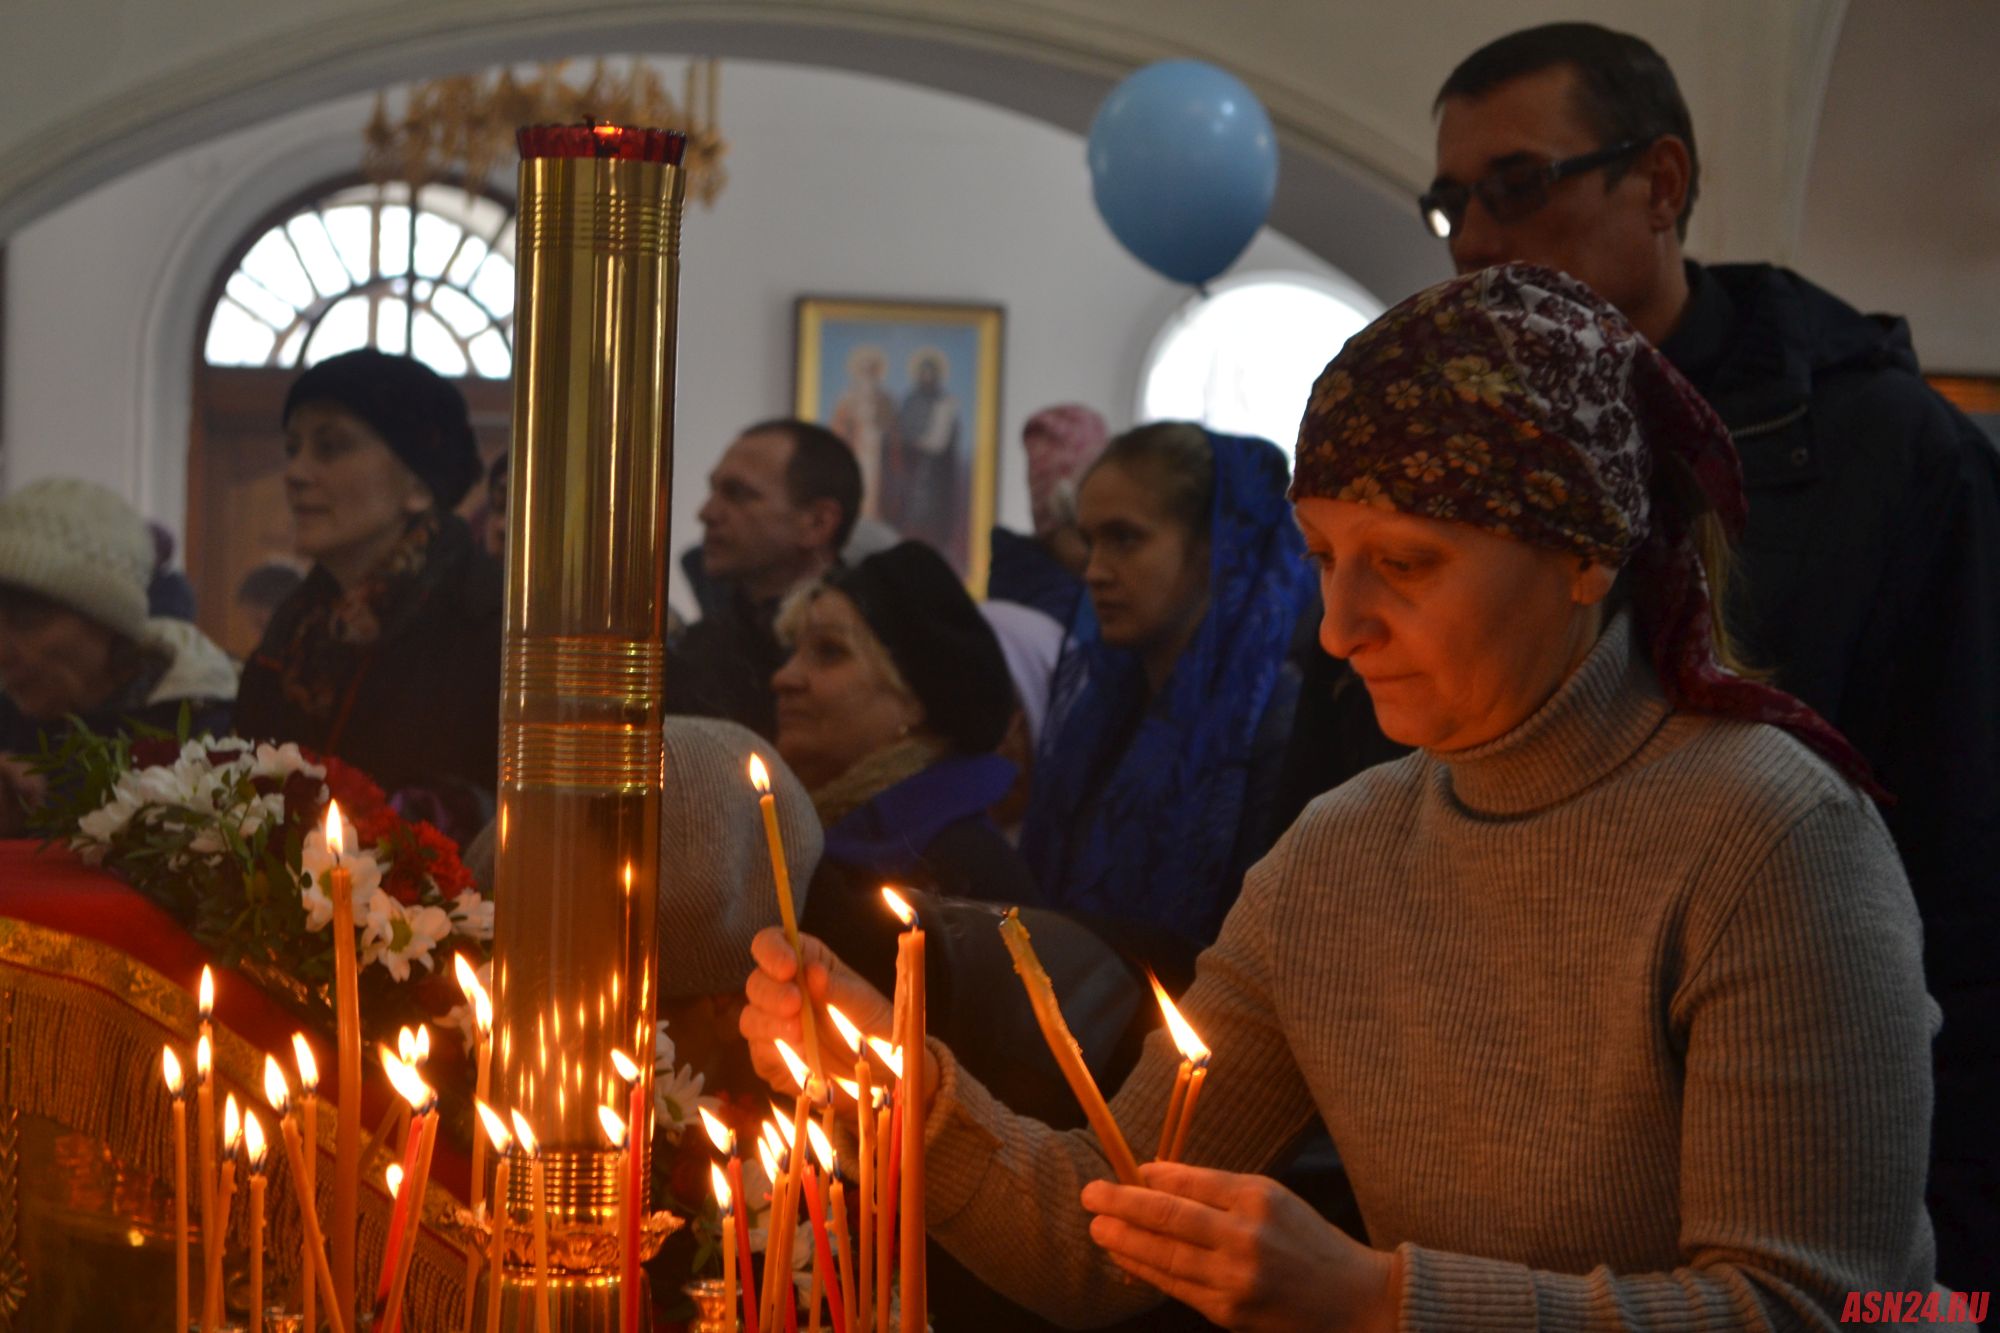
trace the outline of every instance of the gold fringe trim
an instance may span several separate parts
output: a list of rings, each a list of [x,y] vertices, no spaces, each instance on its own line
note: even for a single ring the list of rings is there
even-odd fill
[[[160,1048],[170,1040],[183,1052],[190,1073],[199,1017],[193,996],[164,976],[112,947],[20,921],[0,918],[0,1002],[13,1010],[0,1109],[43,1118],[105,1146],[119,1169],[156,1181],[152,1196],[165,1201],[172,1188],[171,1102],[160,1071]],[[423,1202],[424,1228],[414,1254],[405,1326],[415,1333],[450,1333],[463,1327],[465,1253],[431,1229],[457,1205],[451,1193],[432,1183]],[[296,1308],[302,1234],[291,1175],[275,1143],[267,1185],[266,1291]],[[230,1092],[271,1119],[262,1095],[263,1051],[218,1022],[213,1029],[217,1096]],[[392,1206],[381,1179],[362,1182],[357,1282],[365,1299],[375,1291]],[[322,1216],[330,1212],[334,1117],[330,1100],[320,1100],[317,1180]],[[228,1225],[233,1251],[247,1247],[248,1191],[239,1187]],[[147,1234],[149,1244],[172,1245],[161,1216],[126,1219]]]

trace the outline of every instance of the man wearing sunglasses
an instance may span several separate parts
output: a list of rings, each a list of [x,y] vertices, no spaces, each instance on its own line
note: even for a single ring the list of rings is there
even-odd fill
[[[1450,74],[1437,98],[1436,176],[1417,209],[1462,273],[1504,261],[1532,261],[1575,274],[1620,308],[1707,397],[1733,431],[1750,500],[1749,526],[1738,544],[1742,591],[1732,628],[1782,687],[1810,703],[1859,746],[1899,803],[1886,812],[1925,921],[1927,982],[1946,1015],[1937,1043],[1931,1205],[1939,1241],[1939,1280],[1966,1291],[2000,1287],[2000,971],[2000,453],[1922,381],[1904,322],[1864,315],[1792,272],[1763,264],[1699,265],[1681,250],[1700,176],[1690,116],[1670,68],[1645,41],[1586,23],[1561,23],[1513,33],[1473,53]],[[1366,701],[1323,662],[1307,665],[1295,736],[1373,733],[1353,712]],[[1286,762],[1284,814],[1349,773],[1308,770],[1296,741]],[[1351,767],[1380,757],[1357,743]]]

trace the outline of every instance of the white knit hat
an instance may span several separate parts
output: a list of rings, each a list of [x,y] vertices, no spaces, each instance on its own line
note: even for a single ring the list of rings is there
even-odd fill
[[[144,639],[147,620],[147,588],[155,563],[154,543],[144,520],[122,497],[103,487],[80,479],[56,478],[32,483],[0,500],[0,584],[17,586],[56,601],[136,642]]]

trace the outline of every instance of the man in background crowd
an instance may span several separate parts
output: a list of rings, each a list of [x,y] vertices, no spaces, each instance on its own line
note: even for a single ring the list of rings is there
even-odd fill
[[[785,594],[834,567],[856,521],[861,501],[860,469],[849,447],[825,427],[793,418],[764,421],[742,431],[710,474],[710,493],[698,516],[703,526],[701,574],[713,586],[704,600],[703,617],[676,637],[669,647],[666,688],[668,712],[729,718],[771,739],[776,731],[771,678],[787,657],[773,624]]]
[[[1669,66],[1645,41],[1586,23],[1557,23],[1506,35],[1466,58],[1438,93],[1437,176],[1419,207],[1462,273],[1510,260],[1544,264],[1580,277],[1618,307],[1706,397],[1733,433],[1749,499],[1731,629],[1778,685],[1808,703],[1857,745],[1897,802],[1884,810],[1925,922],[1927,984],[1945,1012],[1937,1044],[1930,1197],[1943,1283],[1967,1291],[2000,1287],[2000,1027],[2000,691],[2000,452],[1922,380],[1905,322],[1861,313],[1794,273],[1766,264],[1698,265],[1681,246],[1700,177],[1689,113]],[[1341,722],[1367,699],[1324,660],[1298,712],[1298,737],[1373,729]],[[1304,773],[1292,764],[1290,812],[1349,772]]]

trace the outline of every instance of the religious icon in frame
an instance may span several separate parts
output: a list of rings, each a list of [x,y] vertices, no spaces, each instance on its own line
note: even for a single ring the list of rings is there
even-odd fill
[[[863,518],[878,521],[902,536],[926,541],[941,551],[977,595],[987,580],[988,534],[996,518],[1003,310],[996,305],[801,297],[796,306],[795,412],[799,417],[827,425],[854,449],[863,478]]]

